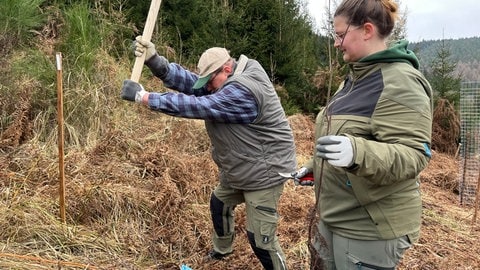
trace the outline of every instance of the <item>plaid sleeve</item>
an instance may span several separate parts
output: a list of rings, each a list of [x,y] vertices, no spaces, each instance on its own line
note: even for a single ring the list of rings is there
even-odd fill
[[[171,92],[165,93],[150,93],[149,98],[149,107],[153,110],[160,111],[169,115],[190,118],[200,119],[218,122],[244,124],[252,123],[256,119],[258,112],[257,102],[251,92],[241,85],[236,83],[231,83],[220,89],[216,92],[206,95],[200,96],[190,95],[183,93],[175,93]]]
[[[210,93],[205,89],[201,89],[193,90],[192,88],[194,84],[198,79],[198,75],[185,69],[179,65],[175,63],[169,63],[169,71],[166,77],[163,81],[164,85],[168,88],[184,93],[188,95],[193,95],[200,96],[205,95]]]

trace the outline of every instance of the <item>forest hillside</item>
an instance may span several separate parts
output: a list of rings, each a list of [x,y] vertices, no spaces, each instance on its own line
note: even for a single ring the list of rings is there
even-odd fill
[[[455,74],[459,76],[463,82],[480,81],[480,37],[473,37],[469,38],[452,39],[440,40],[427,40],[411,43],[408,48],[414,50],[420,61],[422,70],[429,71],[431,64],[438,55],[439,50],[443,47],[450,53],[449,61],[456,65]]]

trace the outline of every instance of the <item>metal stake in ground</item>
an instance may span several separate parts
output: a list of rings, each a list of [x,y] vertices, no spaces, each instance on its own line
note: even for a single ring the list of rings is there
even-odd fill
[[[161,2],[161,0],[152,0],[150,6],[149,11],[142,36],[144,40],[149,41],[151,40],[151,38],[157,17]],[[132,72],[131,79],[132,81],[139,82],[145,59],[145,54],[140,55],[142,56],[136,57],[134,65]]]

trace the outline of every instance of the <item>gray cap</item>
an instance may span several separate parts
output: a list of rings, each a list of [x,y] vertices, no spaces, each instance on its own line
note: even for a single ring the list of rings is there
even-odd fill
[[[213,72],[220,68],[223,65],[231,58],[228,51],[224,48],[216,47],[212,47],[204,52],[201,56],[198,63],[197,67],[199,71],[199,79],[194,83],[193,89],[198,89],[203,87],[209,80]]]

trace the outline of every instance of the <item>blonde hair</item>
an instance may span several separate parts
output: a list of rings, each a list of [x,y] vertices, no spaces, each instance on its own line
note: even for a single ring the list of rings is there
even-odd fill
[[[338,7],[335,12],[334,17],[341,16],[348,18],[349,24],[356,26],[369,22],[377,26],[379,34],[383,37],[389,36],[393,29],[398,18],[398,4],[393,0],[344,0]]]

